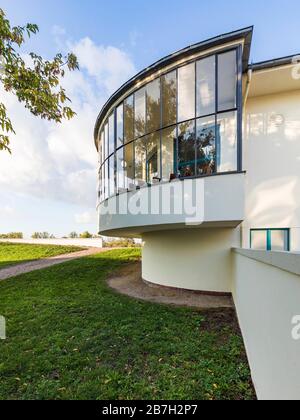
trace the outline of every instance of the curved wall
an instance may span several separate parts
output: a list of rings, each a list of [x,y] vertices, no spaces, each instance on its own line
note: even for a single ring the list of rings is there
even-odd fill
[[[233,259],[231,248],[240,245],[240,233],[239,229],[220,228],[216,229],[198,229],[177,231],[148,233],[143,235],[143,240],[145,244],[143,249],[142,268],[142,276],[144,280],[154,284],[177,288],[207,292],[224,293],[230,293],[233,271]]]
[[[242,171],[241,158],[242,64],[242,40],[234,44],[220,45],[215,51],[203,51],[200,57],[190,56],[170,69],[162,68],[160,72],[142,81],[110,109],[101,121],[97,142],[100,163],[98,200],[99,204],[111,197],[124,193],[175,179],[186,179],[225,173]]]
[[[99,230],[102,235],[109,236],[136,237],[150,231],[160,231],[176,229],[196,228],[200,226],[221,227],[237,227],[244,219],[245,187],[245,173],[235,173],[233,174],[210,176],[203,178],[182,181],[176,180],[170,183],[162,183],[151,187],[109,198],[99,206]]]

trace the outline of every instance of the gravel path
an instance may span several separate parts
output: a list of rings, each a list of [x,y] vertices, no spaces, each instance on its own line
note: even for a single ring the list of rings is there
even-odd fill
[[[46,259],[42,259],[28,262],[19,264],[9,267],[0,270],[0,281],[26,273],[46,268],[60,264],[80,258],[101,253],[106,252],[110,250],[109,248],[99,249],[101,248],[89,248],[82,251],[61,255],[60,255]]]
[[[111,288],[120,293],[135,298],[147,301],[172,305],[191,307],[199,309],[233,308],[233,301],[231,296],[213,295],[208,295],[186,290],[175,289],[157,286],[152,285],[143,281],[141,274],[141,263],[135,263],[133,264],[128,264],[121,269],[117,274],[108,279],[108,283]]]

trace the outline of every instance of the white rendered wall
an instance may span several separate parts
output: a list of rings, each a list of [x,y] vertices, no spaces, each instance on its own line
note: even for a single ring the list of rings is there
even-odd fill
[[[300,340],[292,339],[292,320],[296,315],[300,316],[300,275],[295,274],[300,272],[300,255],[285,253],[273,253],[245,250],[236,250],[234,254],[235,268],[235,275],[233,279],[232,290],[240,324],[243,335],[257,395],[260,400],[300,400]],[[269,259],[272,265],[252,259],[257,252],[258,258]],[[278,267],[286,267],[285,271]]]
[[[145,243],[143,250],[142,267],[142,276],[144,280],[152,283],[170,287],[201,291],[226,293],[231,291],[232,271],[232,257],[231,248],[235,246],[239,246],[240,240],[240,233],[239,229],[214,228],[200,229],[191,228],[191,229],[161,232],[148,233],[143,235],[143,240]]]
[[[100,204],[98,209],[99,217],[99,231],[102,235],[109,236],[124,237],[128,236],[135,237],[149,231],[160,231],[186,228],[186,224],[198,226],[206,224],[214,224],[214,227],[237,227],[244,219],[245,187],[245,173],[238,173],[180,181],[181,180],[154,185],[150,188],[145,188],[109,198],[106,202]]]
[[[243,227],[243,246],[249,249],[249,229],[254,228],[291,228],[291,251],[300,251],[300,109],[300,91],[285,93],[249,98],[247,102],[244,135],[244,153],[243,162],[244,168],[247,172],[246,181],[246,217]]]

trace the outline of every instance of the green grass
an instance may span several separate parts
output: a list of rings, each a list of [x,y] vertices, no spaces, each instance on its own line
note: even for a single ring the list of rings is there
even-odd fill
[[[0,242],[0,269],[13,265],[20,263],[46,258],[52,257],[60,255],[74,252],[82,250],[82,248],[71,246],[64,246],[44,245],[26,244],[4,243]]]
[[[107,277],[122,264],[139,258],[139,251],[135,249],[112,251],[24,275],[0,283],[0,314],[7,318],[7,340],[0,341],[0,399],[180,399],[255,399],[242,340],[232,311],[200,312],[192,309],[171,307],[139,301],[118,294],[109,289],[106,283]]]

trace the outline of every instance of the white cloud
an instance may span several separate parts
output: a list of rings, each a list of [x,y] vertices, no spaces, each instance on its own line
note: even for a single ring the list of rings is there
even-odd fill
[[[85,38],[76,43],[68,44],[77,55],[80,63],[81,71],[67,74],[63,82],[69,96],[72,100],[72,106],[78,115],[73,119],[60,125],[43,121],[31,115],[17,100],[14,96],[1,90],[0,95],[6,106],[13,123],[17,136],[11,136],[12,156],[5,152],[0,152],[0,189],[7,189],[11,192],[26,194],[38,198],[45,198],[62,202],[76,204],[88,209],[95,208],[96,202],[97,170],[97,155],[93,140],[93,131],[96,118],[103,104],[107,99],[112,90],[116,89],[127,79],[134,74],[135,68],[129,56],[123,51],[115,47],[96,45],[90,38]],[[64,35],[64,31],[60,28],[56,28],[53,33],[55,37]]]
[[[95,212],[91,212],[87,211],[80,214],[76,214],[75,217],[75,222],[78,224],[95,224],[96,220],[96,217]]]
[[[1,217],[10,216],[14,215],[16,212],[16,210],[12,207],[8,205],[3,205],[5,206],[0,206],[0,215]]]
[[[97,46],[90,38],[86,37],[76,44],[69,44],[70,49],[77,55],[81,67],[87,70],[89,76],[94,77],[101,88],[105,87],[108,93],[110,93],[117,89],[135,73],[135,68],[133,63],[127,53],[113,46]]]

